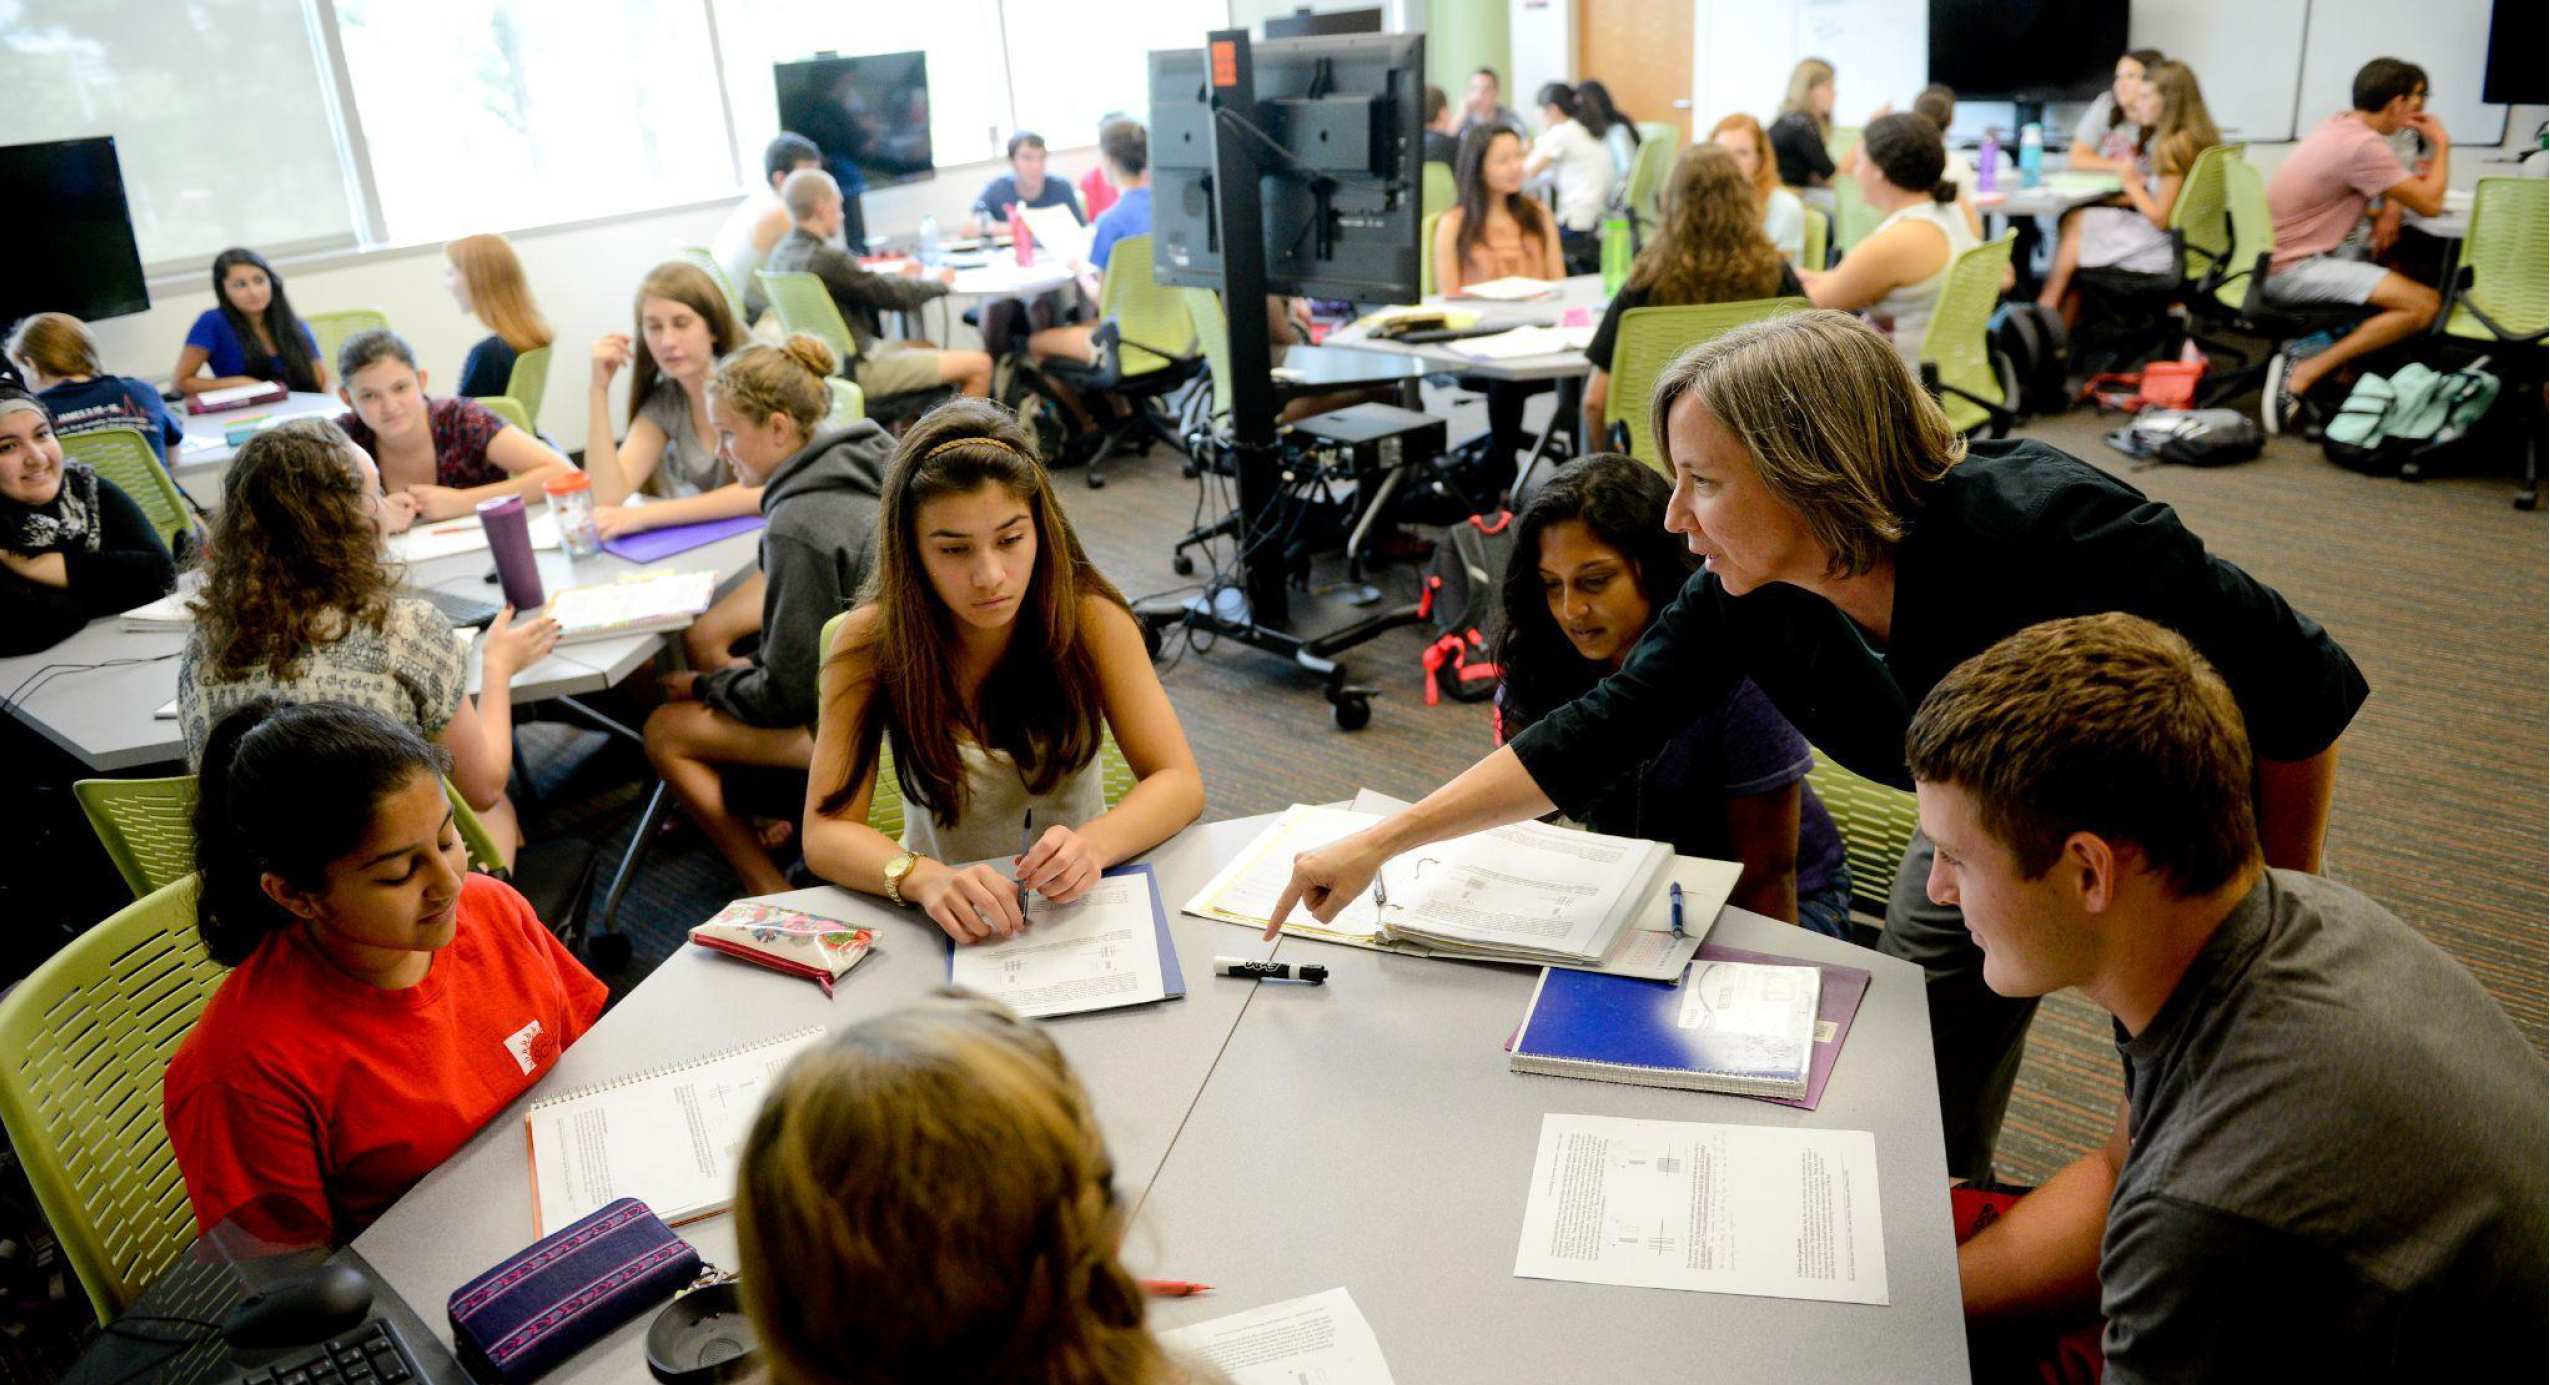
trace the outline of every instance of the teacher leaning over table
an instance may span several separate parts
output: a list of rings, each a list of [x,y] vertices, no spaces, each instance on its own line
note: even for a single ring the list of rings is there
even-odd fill
[[[2051,618],[2128,611],[2179,631],[2225,676],[2258,754],[2256,794],[2268,865],[2317,871],[2341,734],[2369,692],[2353,661],[2318,625],[2239,568],[2211,554],[2171,511],[2093,466],[2033,439],[1966,445],[1883,337],[1843,312],[1815,310],[1747,326],[1682,354],[1657,381],[1651,408],[1676,484],[1664,523],[1705,560],[1620,671],[1406,811],[1297,860],[1275,917],[1284,920],[1297,902],[1324,921],[1368,888],[1383,861],[1422,844],[1560,810],[1578,818],[1740,678],[1749,677],[1817,748],[1858,775],[1910,789],[1903,748],[1911,710],[1953,666],[2021,629]],[[1951,1173],[1984,1178],[2036,1001],[1995,996],[1982,981],[1981,954],[1957,910],[1925,897],[1933,848],[1916,834],[1897,872],[1880,950],[1924,966]]]

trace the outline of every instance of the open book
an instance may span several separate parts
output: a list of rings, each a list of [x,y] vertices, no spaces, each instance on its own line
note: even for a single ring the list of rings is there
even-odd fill
[[[561,625],[561,644],[685,628],[714,601],[717,575],[711,571],[645,574],[559,592],[546,609]]]
[[[1732,889],[1740,869],[1733,863],[1678,858],[1664,845],[1527,821],[1405,852],[1382,867],[1377,890],[1351,902],[1325,925],[1298,908],[1285,930],[1298,935],[1411,954],[1581,969],[1660,979],[1679,976]],[[1385,812],[1296,805],[1288,809],[1185,905],[1186,913],[1250,927],[1263,928],[1289,878],[1294,858],[1380,821]],[[1663,896],[1669,881],[1685,885],[1687,933],[1678,940],[1670,934]]]
[[[636,1197],[670,1225],[721,1213],[731,1204],[740,1149],[762,1102],[790,1060],[825,1032],[816,1026],[532,1103],[526,1116],[534,1185],[535,1233],[545,1235],[621,1197]]]

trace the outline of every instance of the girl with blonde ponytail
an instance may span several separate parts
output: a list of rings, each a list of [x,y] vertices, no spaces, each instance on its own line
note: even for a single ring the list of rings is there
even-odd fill
[[[750,344],[721,359],[705,388],[720,455],[744,487],[758,488],[765,517],[759,574],[703,615],[683,638],[690,667],[662,680],[667,701],[646,722],[646,750],[664,780],[753,895],[789,888],[770,852],[789,836],[785,825],[763,829],[735,815],[726,804],[721,766],[746,764],[804,770],[811,760],[823,626],[851,603],[868,578],[884,472],[894,443],[872,420],[834,425],[830,383],[836,360],[825,342],[799,333],[778,346]],[[736,644],[758,633],[758,648],[739,655]]]
[[[735,1203],[742,1289],[775,1385],[1164,1385],[1196,1379],[1173,1363],[1145,1327],[1140,1287],[1116,1257],[1125,1214],[1112,1189],[1113,1168],[1083,1088],[1047,1035],[988,1001],[952,995],[859,1023],[795,1060],[763,1106],[745,1145]]]

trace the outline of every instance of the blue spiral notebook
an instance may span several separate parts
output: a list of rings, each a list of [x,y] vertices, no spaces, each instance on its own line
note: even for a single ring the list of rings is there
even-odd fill
[[[1555,968],[1545,969],[1511,1047],[1510,1067],[1520,1072],[1791,1100],[1805,1097],[1811,1075],[1821,975],[1814,966],[1775,966],[1703,959],[1694,962],[1679,984]]]

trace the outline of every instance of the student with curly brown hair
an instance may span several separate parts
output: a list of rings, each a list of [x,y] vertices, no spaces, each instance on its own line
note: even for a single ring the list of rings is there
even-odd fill
[[[177,705],[190,763],[200,764],[211,728],[229,712],[267,694],[291,701],[338,701],[371,708],[413,727],[451,754],[453,781],[508,852],[518,839],[514,811],[505,793],[511,758],[511,677],[544,657],[557,641],[558,625],[546,615],[517,625],[510,607],[488,628],[481,656],[484,692],[475,700],[467,693],[468,649],[442,614],[422,599],[399,597],[383,537],[392,509],[373,463],[332,421],[298,418],[260,433],[241,449],[228,474],[205,562],[205,585],[190,607],[197,619],[180,659]]]
[[[1114,1167],[1083,1087],[1048,1034],[988,1001],[952,995],[867,1019],[796,1058],[762,1107],[743,1148],[734,1207],[744,1305],[762,1341],[772,1385],[992,1385],[1164,1385],[1214,1377],[1180,1366],[1145,1328],[1142,1290],[1117,1255],[1127,1215],[1113,1188]]]

